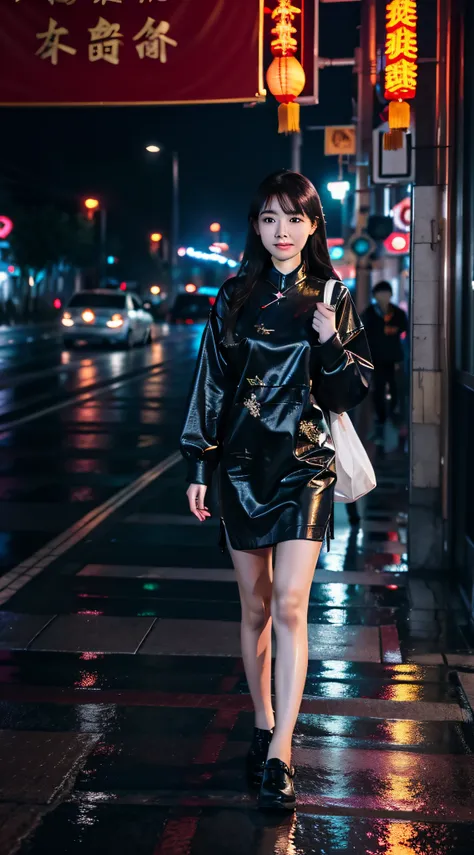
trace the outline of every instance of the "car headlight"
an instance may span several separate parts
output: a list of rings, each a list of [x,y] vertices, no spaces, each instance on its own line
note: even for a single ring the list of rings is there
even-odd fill
[[[117,313],[117,314],[112,315],[112,318],[106,322],[106,325],[110,328],[117,328],[121,327],[124,323],[124,319],[123,319],[122,315]]]
[[[82,314],[82,318],[85,323],[90,323],[94,322],[95,318],[95,314],[92,310],[86,309]]]
[[[61,320],[62,324],[66,327],[70,327],[74,325],[74,321],[72,320],[71,315],[69,312],[64,312]]]

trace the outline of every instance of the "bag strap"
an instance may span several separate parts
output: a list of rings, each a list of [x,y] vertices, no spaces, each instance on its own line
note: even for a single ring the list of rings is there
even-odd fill
[[[334,288],[337,283],[337,280],[331,278],[326,282],[324,290],[323,301],[326,305],[331,305],[332,301],[333,294]]]

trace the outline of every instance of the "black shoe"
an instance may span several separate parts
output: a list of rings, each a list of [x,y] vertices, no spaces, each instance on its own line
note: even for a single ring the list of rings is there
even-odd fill
[[[253,787],[259,787],[262,781],[264,768],[267,757],[269,747],[273,734],[273,729],[269,730],[261,729],[255,727],[252,743],[248,752],[246,761],[247,769],[247,776],[249,785]]]
[[[293,784],[293,779],[295,775],[295,770],[293,766],[290,769],[284,762],[277,758],[271,758],[265,762],[262,782],[258,799],[258,805],[260,809],[267,810],[292,811],[296,805],[296,799]]]

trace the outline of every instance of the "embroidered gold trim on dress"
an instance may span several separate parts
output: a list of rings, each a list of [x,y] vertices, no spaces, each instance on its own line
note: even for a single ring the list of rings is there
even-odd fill
[[[264,384],[262,380],[257,376],[254,378],[246,378],[248,382],[251,386],[264,386]]]
[[[252,393],[248,398],[244,400],[244,406],[249,410],[250,414],[254,417],[260,417],[260,404],[257,399],[255,393]]]
[[[257,332],[263,335],[268,335],[276,330],[272,329],[267,329],[263,323],[258,323],[260,324],[255,325],[255,330],[256,328]]]
[[[306,420],[302,420],[299,424],[299,434],[307,439],[312,443],[316,445],[322,446],[327,438],[327,434],[319,429],[312,421]]]
[[[218,448],[218,445],[215,445],[205,448],[203,453],[205,453],[211,450],[214,450]]]

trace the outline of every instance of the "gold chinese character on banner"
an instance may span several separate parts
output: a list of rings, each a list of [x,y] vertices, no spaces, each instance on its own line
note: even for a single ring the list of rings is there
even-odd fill
[[[386,48],[385,52],[388,60],[392,61],[397,59],[401,54],[407,59],[416,60],[417,56],[417,38],[416,33],[404,27],[401,27],[393,31],[387,33]]]
[[[178,45],[177,41],[167,36],[171,25],[167,21],[162,21],[157,26],[155,19],[149,17],[142,30],[133,37],[133,40],[139,42],[136,46],[137,53],[141,59],[146,58],[159,59],[161,63],[166,63],[167,59],[167,45],[176,47]]]
[[[72,5],[77,1],[75,0],[49,0],[47,1],[51,4],[49,5],[54,5],[54,3],[61,3],[67,5]]]
[[[386,92],[391,93],[397,93],[406,91],[413,92],[416,90],[417,80],[417,67],[416,63],[401,58],[398,62],[387,65],[385,73],[386,74],[385,83]]]
[[[102,17],[100,17],[97,24],[94,28],[88,28],[91,35],[91,42],[89,45],[89,61],[94,62],[94,61],[103,60],[115,65],[119,65],[119,48],[122,43],[120,40],[123,36],[120,32],[120,24],[112,24]]]
[[[94,4],[100,3],[104,6],[107,2],[122,3],[122,0],[94,0]]]
[[[387,28],[391,28],[399,25],[403,25],[407,27],[416,27],[417,19],[417,13],[416,0],[392,0],[387,7]]]
[[[75,55],[77,50],[60,42],[61,37],[69,34],[69,31],[63,27],[58,27],[58,22],[50,17],[47,32],[36,34],[36,38],[45,40],[43,44],[35,54],[44,60],[51,59],[51,63],[56,66],[58,63],[58,58],[60,50],[70,55]]]

